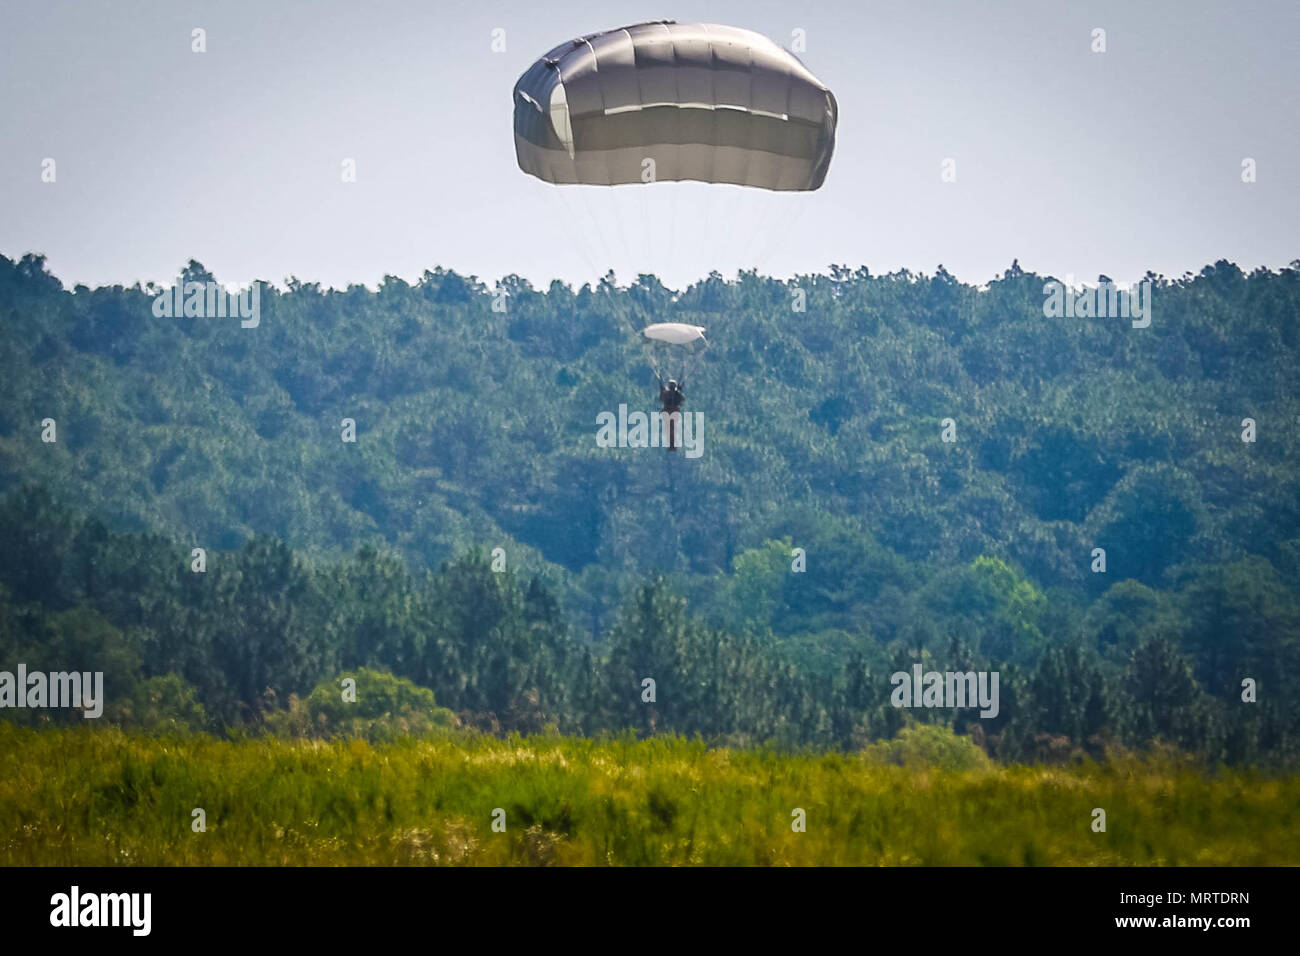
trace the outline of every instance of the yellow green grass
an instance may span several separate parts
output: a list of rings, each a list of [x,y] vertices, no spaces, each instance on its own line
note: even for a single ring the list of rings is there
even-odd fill
[[[901,865],[1283,865],[1300,863],[1300,777],[1227,770],[1208,775],[1173,762],[1128,760],[1067,768],[1024,766],[956,770],[888,765],[868,756],[718,749],[678,738],[600,741],[552,737],[416,740],[376,746],[362,741],[164,739],[127,735],[115,729],[27,730],[0,722],[0,865]],[[192,809],[206,810],[207,832],[191,830]],[[807,831],[791,832],[794,808],[806,810]],[[1106,810],[1106,833],[1091,829],[1096,807]],[[492,832],[495,808],[505,809],[506,832]]]

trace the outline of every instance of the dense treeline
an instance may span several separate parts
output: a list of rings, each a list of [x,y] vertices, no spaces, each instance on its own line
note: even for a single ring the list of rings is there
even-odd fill
[[[511,560],[556,583],[593,637],[608,627],[624,570],[706,576],[728,570],[739,553],[788,534],[825,570],[806,540],[874,539],[886,555],[946,568],[992,554],[1021,567],[1038,585],[1092,597],[1126,577],[1161,588],[1180,564],[1220,564],[1259,554],[1288,576],[1300,574],[1300,397],[1296,393],[1300,268],[1246,274],[1224,261],[1178,281],[1155,278],[1151,327],[1136,330],[1124,319],[1045,319],[1042,277],[1012,269],[980,290],[946,274],[871,276],[863,269],[779,281],[747,273],[731,283],[714,276],[676,294],[646,276],[627,289],[608,281],[575,292],[557,281],[544,294],[509,276],[494,289],[439,269],[414,285],[390,276],[377,289],[329,290],[291,280],[285,290],[263,285],[256,329],[232,319],[154,317],[152,288],[63,289],[37,256],[0,259],[0,483],[37,482],[118,527],[163,531],[203,546],[235,551],[254,534],[270,534],[307,553],[340,557],[368,544],[396,549],[415,567],[433,568],[471,547],[503,545]],[[688,389],[688,409],[706,414],[705,455],[669,468],[663,453],[596,447],[596,415],[619,407],[651,408],[654,385],[633,328],[664,319],[707,325],[712,348]],[[851,581],[862,610],[894,583],[869,569]],[[1099,545],[1108,551],[1108,573],[1090,574],[1089,553]],[[40,422],[58,422],[59,443],[42,444]],[[357,443],[339,441],[343,418],[357,421]],[[1247,416],[1258,423],[1258,442],[1239,440]],[[942,443],[940,421],[953,418],[957,442]],[[777,628],[807,615],[778,608]],[[186,282],[213,278],[191,262]],[[806,312],[792,312],[795,291],[804,293]]]
[[[3,657],[63,666],[90,653],[138,695],[133,714],[160,698],[217,726],[256,722],[349,669],[374,666],[434,691],[437,701],[480,726],[587,733],[630,726],[724,739],[853,746],[895,733],[905,717],[888,703],[888,675],[919,660],[940,670],[995,668],[1003,675],[999,717],[918,709],[907,718],[953,722],[1002,758],[1163,738],[1215,759],[1295,761],[1300,641],[1300,411],[1295,393],[1300,267],[1245,274],[1226,261],[1174,281],[1155,276],[1151,327],[1135,330],[1126,319],[1044,319],[1042,278],[1013,268],[980,290],[938,273],[871,276],[864,268],[778,281],[746,272],[730,283],[715,275],[678,294],[653,280],[539,291],[514,276],[486,285],[439,269],[413,284],[388,276],[377,290],[263,286],[256,329],[232,319],[155,318],[152,288],[64,289],[38,256],[0,260],[0,488],[11,492],[3,512]],[[649,374],[631,328],[665,319],[709,326],[712,346],[688,391],[688,408],[706,413],[706,453],[695,461],[653,450],[597,448],[597,413],[652,404]],[[194,546],[212,555],[205,575],[188,570]],[[640,702],[643,676],[658,680],[656,705]],[[358,442],[340,442],[341,419],[357,421]],[[495,574],[486,552],[501,547],[509,570]],[[1242,679],[1258,681],[1258,703],[1241,701]],[[45,418],[57,422],[58,442],[40,440]],[[941,420],[952,418],[958,441],[941,442]],[[1106,573],[1091,571],[1096,547],[1107,550]],[[1241,441],[1243,418],[1256,421],[1257,441]],[[791,573],[793,549],[806,554],[807,571]],[[191,262],[185,281],[212,278]]]
[[[1170,596],[1125,581],[1089,608],[1077,636],[1045,646],[1022,666],[975,649],[1027,618],[1032,586],[995,559],[980,559],[949,581],[956,609],[933,602],[922,588],[907,613],[917,631],[950,636],[932,646],[873,642],[844,635],[823,660],[793,645],[713,628],[696,616],[659,580],[631,593],[609,636],[594,647],[573,638],[556,602],[540,581],[493,571],[487,556],[474,553],[414,577],[396,557],[365,548],[345,563],[317,565],[271,538],[257,537],[237,553],[214,553],[206,572],[194,572],[186,549],[158,536],[112,533],[95,519],[77,521],[41,491],[11,494],[0,509],[0,530],[10,546],[0,559],[0,660],[51,671],[74,667],[105,672],[109,720],[150,729],[285,728],[295,697],[336,700],[339,677],[375,667],[433,691],[437,701],[481,729],[588,734],[626,729],[699,735],[711,741],[860,748],[918,719],[966,732],[1003,759],[1051,759],[1162,740],[1214,760],[1291,763],[1297,755],[1296,668],[1300,605],[1258,558],[1191,576]],[[919,661],[928,670],[999,670],[1002,700],[997,718],[983,720],[971,710],[901,710],[891,705],[888,676]],[[12,711],[7,716],[20,720],[80,722],[79,712]],[[1259,703],[1240,701],[1240,677],[1253,675],[1263,687]],[[362,697],[413,692],[385,688],[372,676]],[[641,697],[646,676],[657,682],[653,705]]]

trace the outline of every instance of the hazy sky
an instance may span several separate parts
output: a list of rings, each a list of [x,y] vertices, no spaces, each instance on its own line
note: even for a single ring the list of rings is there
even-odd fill
[[[1025,268],[1090,280],[1103,272],[1123,282],[1151,271],[1175,276],[1225,257],[1247,269],[1300,259],[1300,5],[1296,0],[1053,2],[723,0],[672,4],[413,0],[338,2],[130,0],[108,3],[6,0],[0,10],[0,253],[42,252],[67,285],[166,281],[194,257],[223,281],[303,279],[338,286],[396,275],[412,280],[437,265],[490,280],[515,272],[542,286],[555,277],[580,283],[613,266],[624,283],[637,270],[659,271],[676,287],[716,269],[730,276],[739,265],[778,275],[826,269],[830,263],[932,272],[939,263],[964,280],[982,284],[1018,258]],[[793,29],[807,31],[802,61],[838,96],[841,125],[826,186],[809,195],[690,184],[556,188],[523,175],[513,157],[511,89],[519,74],[550,47],[582,33],[661,18],[731,24],[757,30],[789,48]],[[207,53],[190,52],[193,28],[207,30]],[[1105,28],[1108,52],[1091,52],[1091,30]],[[1256,160],[1258,182],[1242,184],[1241,162]],[[940,182],[944,158],[956,160],[957,183]],[[358,183],[340,182],[345,158],[356,160]],[[57,162],[57,183],[40,181],[45,158]],[[493,28],[505,29],[506,53],[490,50]]]

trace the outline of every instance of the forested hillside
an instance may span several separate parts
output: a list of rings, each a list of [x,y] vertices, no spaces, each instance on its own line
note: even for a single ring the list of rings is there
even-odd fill
[[[260,720],[348,668],[374,666],[433,690],[438,703],[485,727],[590,733],[629,726],[730,739],[855,747],[895,733],[905,718],[888,703],[888,673],[912,666],[1003,669],[1002,713],[990,722],[967,712],[917,712],[977,733],[998,757],[1166,739],[1213,759],[1294,761],[1300,751],[1300,529],[1296,377],[1300,268],[1245,274],[1226,261],[1174,281],[1155,276],[1150,328],[1119,319],[1044,319],[1044,278],[1012,269],[980,290],[949,277],[833,270],[784,282],[748,273],[671,292],[654,280],[540,291],[511,276],[493,286],[438,269],[414,285],[388,276],[377,290],[263,286],[255,329],[234,319],[156,318],[153,288],[64,289],[39,257],[0,261],[0,467],[4,660],[91,649],[118,670],[119,687],[153,688],[206,727]],[[661,320],[706,325],[712,347],[688,387],[688,408],[707,420],[703,456],[596,447],[596,415],[623,405],[651,411],[656,390],[633,329]],[[659,681],[659,704],[642,707],[635,682],[649,672]],[[1244,677],[1259,682],[1259,703],[1241,703]],[[208,549],[208,571],[191,572],[192,548]],[[357,442],[339,439],[347,418],[356,420]],[[493,548],[504,549],[505,574],[490,567]],[[793,550],[802,548],[807,570],[792,572]],[[1094,548],[1106,549],[1106,571],[1095,572]],[[212,278],[191,262],[186,282]]]

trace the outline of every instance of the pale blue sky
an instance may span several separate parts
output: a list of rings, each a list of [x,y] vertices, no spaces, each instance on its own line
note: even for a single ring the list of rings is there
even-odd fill
[[[965,281],[983,283],[1019,258],[1024,268],[1090,280],[1102,272],[1124,282],[1151,270],[1173,276],[1225,257],[1248,269],[1300,259],[1300,4],[1294,1],[940,2],[933,0],[803,3],[750,0],[679,4],[538,2],[280,2],[136,0],[108,3],[6,0],[0,15],[0,253],[42,252],[67,285],[164,281],[195,257],[226,282],[297,277],[336,286],[399,275],[411,280],[438,265],[491,280],[515,272],[542,286],[555,277],[580,284],[612,265],[624,282],[636,268],[666,272],[671,286],[742,266],[780,275],[824,269],[831,263],[932,272],[940,262]],[[788,47],[795,27],[807,31],[806,65],[836,92],[840,108],[839,140],[826,185],[815,194],[781,195],[693,184],[556,189],[521,174],[512,154],[511,90],[518,75],[548,48],[575,35],[654,18],[726,23],[758,30]],[[958,182],[944,185],[938,174],[944,157],[956,159]],[[207,30],[208,53],[190,53],[190,30]],[[1258,161],[1258,183],[1241,184],[1242,158]],[[1107,29],[1108,53],[1090,52],[1090,31]],[[354,157],[360,182],[340,183],[340,163]],[[57,160],[57,184],[39,181],[44,157]],[[491,30],[506,30],[506,53],[490,52]]]

